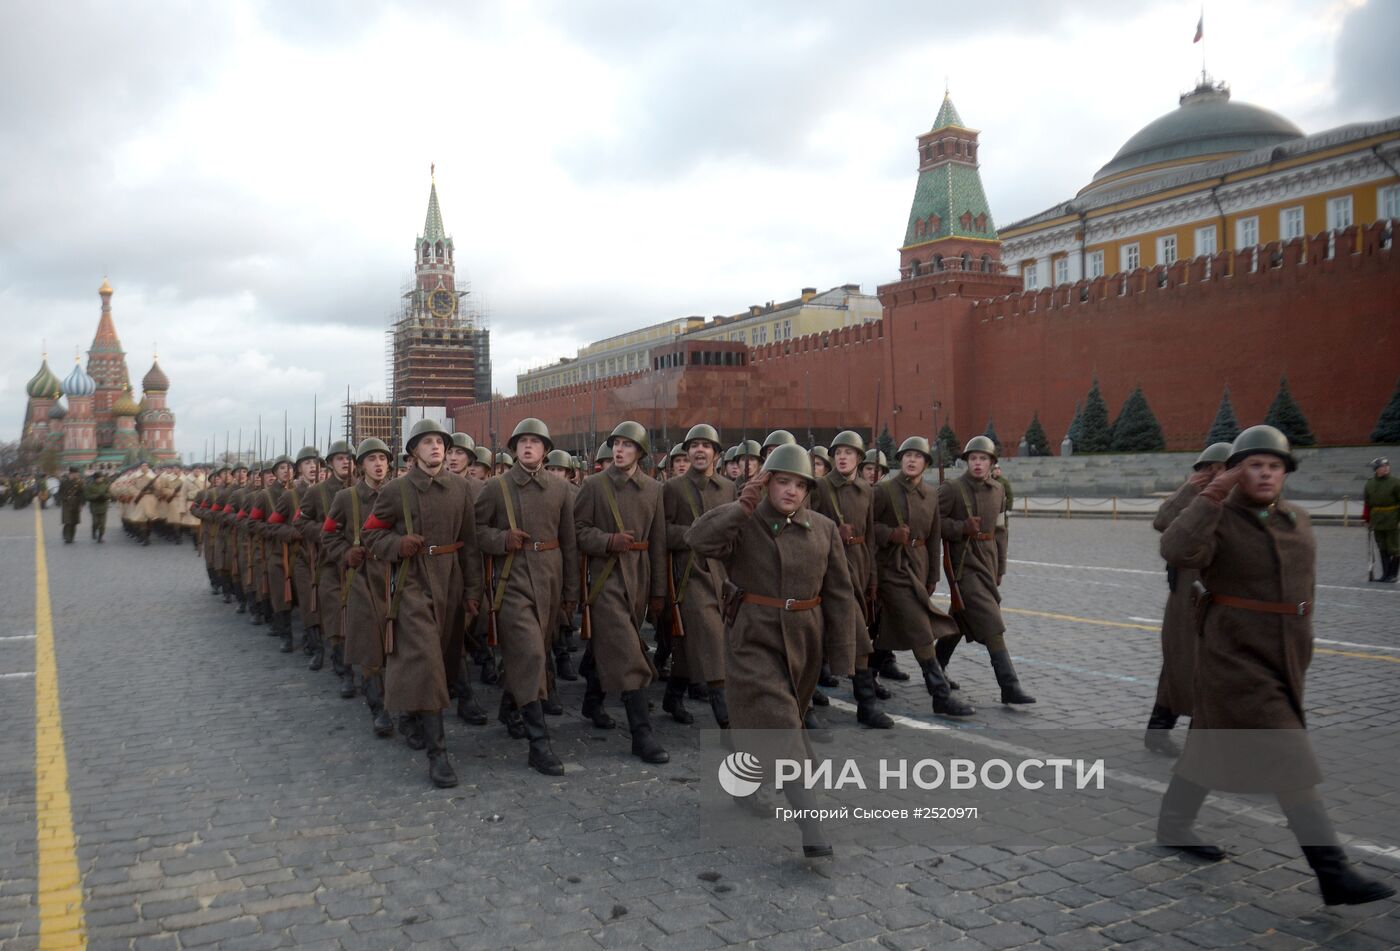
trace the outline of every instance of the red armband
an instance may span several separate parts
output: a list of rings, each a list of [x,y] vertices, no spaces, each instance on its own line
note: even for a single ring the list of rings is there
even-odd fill
[[[243,509],[239,509],[236,514],[236,519],[242,519],[247,517],[247,511]]]
[[[281,524],[285,523],[285,518],[280,512],[274,512],[269,516],[267,520],[269,524]]]
[[[362,530],[366,531],[379,530],[388,530],[393,528],[392,524],[384,522],[376,517],[373,513],[366,520],[363,526]]]
[[[263,510],[256,507],[251,510],[250,519],[259,521],[263,520],[265,514]]]
[[[329,516],[327,516],[322,525],[322,531],[325,533],[333,533],[337,532],[339,527],[337,522]]]
[[[223,506],[222,511],[225,513],[232,513],[234,510],[232,504],[227,504]]]

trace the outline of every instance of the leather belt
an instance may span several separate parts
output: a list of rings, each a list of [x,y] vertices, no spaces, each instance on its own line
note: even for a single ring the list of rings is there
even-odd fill
[[[989,532],[980,532],[970,537],[974,540],[979,541],[989,541],[994,540],[994,534]]]
[[[1369,510],[1373,513],[1383,513],[1400,510],[1400,505],[1390,505],[1386,506],[1373,507]]]
[[[926,546],[926,539],[919,537],[912,537],[908,543],[908,547],[913,548],[918,548]]]
[[[424,549],[424,553],[431,556],[453,553],[461,549],[464,544],[460,541],[449,544],[441,545],[429,545]]]
[[[776,598],[749,593],[744,593],[743,598],[744,602],[793,612],[810,610],[820,605],[822,600],[820,596],[809,599],[788,599]]]
[[[645,551],[649,550],[649,541],[643,541],[639,542],[634,542],[629,545],[627,551]]]
[[[552,550],[559,548],[561,543],[555,538],[554,540],[533,542],[526,544],[523,550],[527,551],[540,552]]]
[[[1313,602],[1268,602],[1218,594],[1212,594],[1210,599],[1212,603],[1256,612],[1301,617],[1308,616],[1312,612]]]
[[[854,536],[845,542],[846,546],[852,546],[864,544],[866,540],[866,536],[862,535]]]

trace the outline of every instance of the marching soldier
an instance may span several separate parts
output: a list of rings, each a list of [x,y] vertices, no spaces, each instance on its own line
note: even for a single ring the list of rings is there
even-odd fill
[[[393,735],[394,724],[384,704],[384,655],[383,628],[387,613],[388,563],[375,558],[364,542],[363,525],[375,506],[390,469],[391,453],[388,446],[377,438],[367,438],[356,449],[356,461],[362,474],[358,482],[335,493],[322,528],[323,559],[339,571],[339,603],[327,602],[326,611],[337,612],[341,618],[339,629],[343,644],[343,663],[360,668],[364,695],[375,735],[384,739]]]
[[[468,463],[469,474],[479,482],[484,483],[491,476],[492,462],[492,456],[489,448],[482,446],[476,446],[473,451],[473,460]]]
[[[846,676],[853,672],[853,631],[860,619],[837,526],[828,518],[803,507],[814,481],[808,453],[797,445],[777,447],[765,462],[762,474],[748,481],[735,502],[720,505],[704,513],[685,534],[688,544],[699,556],[721,561],[728,579],[725,621],[729,627],[725,665],[730,721],[735,730],[785,731],[790,737],[802,728],[824,657],[833,671]],[[800,821],[805,856],[814,858],[833,854],[814,822]],[[810,795],[800,784],[788,784],[784,790],[796,807],[805,808]]]
[[[735,485],[714,470],[721,450],[718,431],[704,423],[691,427],[681,445],[690,464],[686,474],[667,482],[662,490],[667,546],[675,601],[680,611],[683,635],[672,632],[672,668],[663,698],[663,709],[680,723],[693,723],[693,716],[685,709],[684,700],[691,679],[707,685],[711,711],[720,730],[730,728],[730,720],[725,689],[725,635],[721,605],[723,570],[719,563],[692,550],[685,538],[690,527],[707,512],[736,500]]]
[[[410,715],[421,728],[426,746],[430,781],[440,789],[455,786],[458,780],[446,747],[443,711],[450,703],[443,648],[462,619],[460,604],[468,615],[478,614],[482,592],[480,558],[465,481],[444,471],[445,454],[452,435],[435,419],[422,419],[412,427],[406,446],[416,463],[406,476],[385,485],[363,527],[365,545],[377,558],[394,566],[394,591],[388,612],[386,638],[393,641],[385,655],[385,706]]]
[[[667,478],[677,478],[685,475],[690,465],[684,443],[677,443],[670,451],[667,458]]]
[[[80,522],[84,501],[84,487],[77,466],[70,466],[68,472],[60,481],[57,493],[57,500],[62,510],[62,535],[64,544],[71,544],[74,539],[77,526]]]
[[[869,665],[869,658],[873,649],[868,630],[877,589],[876,540],[872,489],[858,477],[857,469],[864,453],[864,442],[858,433],[847,429],[837,435],[830,446],[836,470],[818,478],[807,503],[813,510],[831,519],[837,526],[856,603],[861,609],[853,639],[854,659],[853,692],[857,701],[857,722],[872,728],[887,729],[895,725],[882,708],[876,693],[874,674]]]
[[[478,646],[478,636],[483,645],[485,638],[484,631],[482,611],[473,616],[467,616],[463,611],[458,622],[453,622],[452,635],[444,645],[444,667],[449,677],[449,695],[457,700],[456,710],[460,719],[471,725],[482,726],[488,722],[488,717],[474,695],[466,665],[466,649],[470,632],[474,648]],[[474,520],[474,505],[483,483],[471,475],[469,470],[476,459],[475,442],[469,434],[454,431],[447,449],[446,469],[465,482],[470,517]]]
[[[905,440],[896,455],[900,474],[881,480],[873,491],[873,517],[877,562],[878,635],[875,647],[887,650],[912,650],[921,668],[934,713],[951,717],[967,717],[976,711],[954,695],[936,653],[935,640],[956,635],[958,626],[930,601],[940,576],[939,546],[940,518],[937,493],[922,478],[932,458],[927,439],[915,435]]]
[[[765,461],[776,447],[782,445],[796,445],[796,439],[792,433],[783,429],[779,429],[768,434],[760,448],[760,462]]]
[[[269,625],[268,635],[273,636],[271,604],[268,588],[267,541],[262,532],[263,526],[254,519],[254,512],[262,503],[262,493],[274,480],[271,463],[254,462],[250,468],[248,485],[244,497],[244,509],[238,521],[239,531],[245,542],[248,555],[248,567],[244,574],[245,592],[249,605],[252,626]]]
[[[826,446],[817,445],[812,448],[809,453],[812,462],[814,475],[817,479],[821,479],[832,471],[832,461]]]
[[[218,569],[219,523],[215,507],[216,501],[222,491],[228,471],[226,467],[218,467],[211,472],[208,485],[202,494],[197,511],[202,524],[202,539],[206,570],[211,586],[211,594],[217,596],[223,591]]]
[[[311,649],[310,670],[322,670],[326,651],[326,639],[330,641],[333,672],[341,679],[340,694],[345,699],[353,698],[356,690],[353,667],[343,660],[344,636],[340,628],[340,571],[338,565],[328,560],[322,548],[323,527],[335,495],[353,484],[353,450],[348,441],[341,440],[330,444],[325,459],[327,478],[308,486],[302,495],[294,524],[301,532],[303,546],[312,564],[313,573],[311,586],[316,623],[306,630]]]
[[[92,525],[91,536],[97,543],[103,543],[105,532],[107,511],[111,496],[105,472],[99,470],[94,475],[91,482],[85,489],[85,496]]]
[[[619,692],[628,718],[633,754],[650,764],[668,763],[669,755],[654,737],[644,690],[656,676],[639,632],[645,617],[659,618],[664,608],[666,588],[666,528],[659,484],[640,471],[639,460],[650,452],[646,428],[631,420],[618,424],[607,441],[612,454],[610,467],[584,481],[574,505],[579,553],[588,560],[590,584],[585,596],[591,616],[592,636],[581,665],[587,681],[584,714],[599,725],[605,694]]]
[[[227,529],[229,543],[233,548],[233,586],[235,599],[238,603],[237,614],[246,613],[252,578],[247,514],[256,491],[248,466],[240,462],[235,468],[235,484],[228,497],[228,505],[232,510],[232,519]]]
[[[290,653],[294,650],[291,616],[293,602],[292,549],[298,537],[292,529],[284,527],[287,521],[283,507],[283,497],[291,490],[293,462],[289,456],[280,455],[271,463],[271,479],[264,470],[264,488],[253,501],[249,515],[250,533],[262,543],[267,598],[264,604],[264,613],[269,619],[269,635],[282,638],[281,652]]]
[[[546,425],[536,418],[525,418],[517,424],[507,444],[518,457],[507,474],[488,480],[477,500],[475,510],[477,536],[483,553],[499,562],[499,573],[490,599],[498,640],[505,664],[505,680],[502,711],[510,729],[517,711],[521,722],[516,729],[529,739],[529,767],[546,775],[563,775],[563,765],[551,748],[541,702],[547,695],[546,662],[560,611],[571,616],[579,598],[579,570],[573,513],[566,485],[542,471],[546,453],[554,447]]]
[[[318,474],[321,462],[319,453],[314,446],[306,446],[299,451],[294,464],[295,479],[279,502],[278,513],[281,517],[281,530],[289,545],[296,607],[303,632],[303,650],[310,657],[314,652],[313,637],[319,636],[320,626],[316,596],[316,575],[314,546],[305,542],[301,526],[297,522],[302,500],[318,483]]]
[[[560,680],[573,681],[580,679],[570,657],[571,647],[569,641],[573,633],[572,614],[566,615],[561,608],[558,626],[553,645],[553,676]],[[550,450],[546,457],[546,471],[553,473],[564,481],[569,498],[569,510],[573,512],[573,505],[578,493],[578,485],[572,480],[577,467],[575,460],[565,450]],[[553,689],[547,699],[553,699]]]
[[[471,436],[465,433],[455,432],[451,434],[451,442],[447,450],[446,468],[454,474],[464,478],[468,477],[468,469],[476,457],[474,453],[475,443]]]
[[[1164,612],[1161,640],[1163,659],[1155,701],[1144,738],[1146,749],[1165,755],[1177,756],[1181,752],[1168,735],[1180,716],[1191,716],[1191,695],[1196,659],[1196,636],[1192,588],[1199,575],[1195,570],[1168,566],[1167,575],[1169,594]],[[1192,475],[1173,495],[1163,502],[1153,521],[1153,527],[1160,533],[1166,529],[1225,466],[1232,450],[1231,443],[1219,442],[1207,447],[1194,462]]]
[[[871,447],[866,453],[860,469],[860,474],[870,486],[874,486],[889,473],[889,467],[884,453],[876,448]]]
[[[1208,790],[1274,793],[1317,879],[1326,905],[1367,903],[1394,895],[1394,888],[1362,876],[1347,860],[1316,788],[1322,777],[1305,732],[1304,684],[1313,648],[1312,611],[1315,594],[1316,543],[1307,513],[1281,498],[1286,476],[1297,468],[1287,438],[1274,427],[1250,426],[1235,441],[1227,465],[1162,533],[1161,554],[1171,566],[1199,571],[1204,612],[1198,643],[1192,728],[1160,807],[1158,842],[1210,859],[1223,858],[1223,850],[1202,840],[1191,827]]]
[[[1400,480],[1391,475],[1391,467],[1387,458],[1377,458],[1371,462],[1374,475],[1366,483],[1364,489],[1365,508],[1363,515],[1381,556],[1382,574],[1378,581],[1395,584],[1400,573]]]
[[[723,457],[724,475],[729,481],[737,483],[742,473],[742,468],[738,458],[739,446],[734,446],[724,451]]]
[[[1000,691],[1002,704],[1031,704],[1037,701],[1022,689],[1004,639],[1005,625],[1001,613],[999,588],[1006,569],[1007,550],[1004,537],[999,541],[993,528],[1003,509],[1003,489],[990,475],[991,466],[997,461],[995,444],[988,436],[978,435],[968,441],[960,458],[968,464],[965,474],[940,486],[938,493],[942,538],[948,542],[953,577],[950,581],[961,592],[962,608],[953,612],[959,631],[969,640],[982,644],[987,650]],[[940,643],[938,660],[945,668],[960,638],[952,637]]]
[[[743,440],[736,449],[735,458],[739,467],[739,474],[735,482],[737,488],[741,488],[746,481],[757,476],[762,462],[762,448],[757,440]]]

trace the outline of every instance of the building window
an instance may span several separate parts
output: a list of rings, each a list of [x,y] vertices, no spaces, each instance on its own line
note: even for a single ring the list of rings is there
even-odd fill
[[[1140,251],[1138,243],[1132,243],[1122,247],[1120,254],[1120,270],[1125,271],[1133,271],[1140,267]]]
[[[1302,207],[1294,207],[1285,209],[1280,212],[1280,239],[1285,241],[1300,237],[1304,234],[1304,211]]]
[[[1177,259],[1177,241],[1175,235],[1165,235],[1157,239],[1157,261],[1159,265],[1173,265]]]
[[[1259,243],[1259,219],[1255,216],[1239,219],[1236,223],[1236,247],[1241,250],[1256,247]]]
[[[1035,290],[1039,288],[1038,266],[1034,261],[1023,265],[1022,269],[1024,288],[1026,290]]]
[[[1382,219],[1400,218],[1400,185],[1384,187],[1378,190],[1378,217]]]
[[[1327,205],[1327,215],[1328,221],[1327,226],[1329,230],[1337,230],[1349,227],[1353,224],[1353,205],[1351,196],[1348,195],[1329,199]]]
[[[1069,262],[1067,257],[1060,257],[1054,263],[1055,285],[1061,285],[1069,282]]]
[[[791,320],[789,319],[783,321],[783,338],[788,340],[792,339],[792,329]]]
[[[1216,229],[1214,225],[1207,227],[1197,228],[1195,232],[1195,256],[1215,255],[1217,249],[1216,244]]]
[[[1098,250],[1089,254],[1087,259],[1088,275],[1090,278],[1094,278],[1103,276],[1105,272],[1104,250]]]

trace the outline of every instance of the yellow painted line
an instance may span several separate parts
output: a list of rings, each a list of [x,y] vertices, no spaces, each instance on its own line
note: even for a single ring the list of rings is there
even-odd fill
[[[38,899],[41,951],[86,948],[82,879],[79,870],[73,826],[61,714],[51,606],[40,510],[35,508],[35,695],[36,717],[35,763],[38,870]]]
[[[1002,612],[1076,623],[1152,632],[1158,632],[1161,627],[1140,624],[1082,617],[1071,615],[1003,607]],[[1393,663],[1400,663],[1400,657],[1354,651],[1347,651],[1328,648],[1314,647],[1314,653],[1346,657],[1365,660]]]

